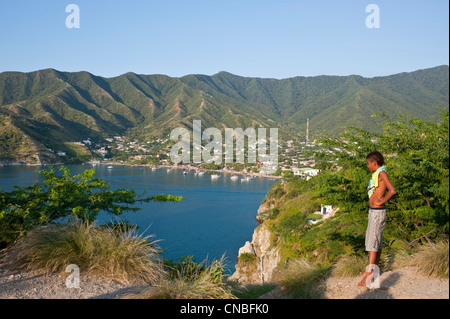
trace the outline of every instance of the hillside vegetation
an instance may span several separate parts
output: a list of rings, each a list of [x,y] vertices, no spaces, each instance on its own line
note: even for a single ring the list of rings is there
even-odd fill
[[[386,165],[389,177],[398,192],[388,203],[388,219],[384,234],[384,245],[386,252],[399,250],[411,250],[421,243],[448,236],[449,224],[449,169],[448,111],[437,124],[403,116],[392,119],[385,117],[384,132],[379,134],[359,129],[350,130],[339,139],[331,138],[323,141],[335,149],[335,154],[326,156],[331,158],[338,157],[337,164],[330,167],[308,181],[295,177],[291,178],[285,183],[277,182],[268,193],[263,202],[277,202],[276,206],[264,213],[265,223],[269,225],[277,241],[286,250],[285,257],[290,258],[305,256],[331,261],[342,254],[363,252],[367,219],[368,199],[366,187],[371,175],[366,166],[365,157],[370,151],[377,150],[386,155]],[[313,212],[320,209],[320,204],[333,205],[340,208],[333,219],[314,225],[307,224]]]
[[[355,128],[350,130],[338,139],[331,137],[322,141],[336,152],[324,156],[324,171],[307,181],[296,177],[274,184],[263,202],[273,202],[272,208],[263,215],[263,222],[270,231],[271,246],[279,248],[281,257],[273,281],[282,288],[286,296],[297,298],[319,298],[323,297],[322,284],[330,274],[335,277],[353,276],[363,270],[367,259],[364,247],[368,199],[365,186],[370,175],[366,168],[365,157],[368,152],[377,149],[386,155],[389,178],[395,186],[398,194],[388,202],[388,218],[383,237],[383,255],[380,266],[383,272],[406,265],[416,267],[423,275],[448,278],[449,271],[449,114],[447,110],[437,124],[404,116],[392,119],[384,115],[383,134]],[[35,269],[51,273],[61,273],[68,263],[82,264],[88,274],[126,281],[135,281],[148,284],[135,298],[254,298],[272,289],[273,285],[258,287],[238,287],[224,280],[222,261],[214,261],[210,264],[196,262],[187,256],[177,261],[163,260],[154,242],[133,232],[133,226],[124,224],[95,226],[94,222],[100,209],[119,216],[122,212],[140,210],[134,204],[140,201],[177,202],[183,198],[164,194],[141,199],[134,191],[125,189],[110,190],[108,182],[93,177],[93,169],[73,177],[64,166],[59,177],[54,170],[41,171],[45,181],[25,187],[17,187],[11,192],[0,192],[0,244],[7,247],[5,260],[16,268]],[[333,205],[340,208],[335,216],[313,225],[308,223],[312,213],[319,208],[321,203]],[[257,257],[247,253],[240,257],[250,263],[255,261]],[[328,162],[331,157],[338,162]]]
[[[264,224],[268,226],[272,235],[272,245],[280,248],[281,260],[278,269],[279,282],[294,289],[292,277],[306,271],[311,280],[306,280],[305,285],[321,280],[330,269],[337,267],[351,269],[358,274],[367,264],[367,255],[364,244],[367,224],[368,198],[366,187],[371,175],[366,166],[365,156],[375,149],[385,154],[387,171],[397,193],[387,204],[388,210],[387,220],[383,235],[383,255],[381,267],[383,271],[390,270],[393,264],[416,252],[416,261],[408,264],[421,267],[424,273],[448,278],[449,194],[449,113],[445,112],[438,124],[404,116],[390,117],[380,114],[384,119],[383,133],[379,134],[365,130],[353,128],[338,138],[331,137],[322,141],[335,151],[323,157],[329,168],[307,181],[295,176],[284,182],[275,183],[262,203],[276,203],[263,213]],[[339,209],[335,216],[315,224],[308,223],[312,213],[320,209],[320,204],[333,205]],[[424,252],[423,245],[430,246],[429,252],[437,252],[432,258]],[[304,297],[313,297],[315,293],[308,288],[308,294],[299,293]],[[337,158],[337,163],[326,162],[331,158]]]
[[[65,142],[80,141],[89,137],[94,141],[102,141],[107,137],[126,134],[141,139],[168,134],[175,127],[183,126],[191,129],[193,119],[202,121],[202,127],[233,128],[262,127],[279,127],[280,138],[304,140],[307,118],[310,118],[311,137],[318,136],[323,133],[337,134],[343,132],[346,126],[352,126],[379,131],[376,121],[369,116],[375,112],[404,113],[426,120],[436,121],[439,116],[438,109],[448,109],[449,95],[449,78],[448,65],[385,77],[365,78],[358,76],[331,76],[297,77],[282,80],[242,77],[225,72],[221,72],[212,76],[200,75],[189,75],[175,79],[164,75],[143,75],[128,73],[112,78],[104,78],[85,72],[70,73],[49,69],[29,73],[5,72],[0,74],[0,123],[3,132],[0,153],[0,158],[21,157],[20,150],[12,150],[5,146],[10,145],[20,136],[27,138],[45,151],[45,147],[65,151]]]

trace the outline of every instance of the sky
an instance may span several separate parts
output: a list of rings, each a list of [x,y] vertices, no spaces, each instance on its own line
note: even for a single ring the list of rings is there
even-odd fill
[[[296,76],[345,75],[355,74],[367,77],[382,76],[449,64],[449,2],[445,0],[314,0],[225,0],[68,0],[0,0],[0,72],[9,71],[29,72],[52,67],[61,71],[86,71],[103,77],[114,77],[129,72],[141,74],[164,74],[175,77],[191,74],[211,75],[224,71],[243,76],[283,79]],[[70,3],[79,7],[79,28],[68,28],[65,21],[72,12],[65,12]],[[366,18],[372,18],[374,11],[366,12],[366,6],[376,4],[379,9],[379,28],[367,28]]]

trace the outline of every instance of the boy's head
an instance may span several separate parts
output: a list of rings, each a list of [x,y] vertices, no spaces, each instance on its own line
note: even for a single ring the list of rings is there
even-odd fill
[[[384,158],[380,152],[376,151],[370,153],[366,156],[367,166],[368,167],[370,171],[374,172],[375,171],[380,167],[384,165]]]

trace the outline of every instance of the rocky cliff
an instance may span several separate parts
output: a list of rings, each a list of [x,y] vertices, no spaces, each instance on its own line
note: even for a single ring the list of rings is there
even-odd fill
[[[263,283],[270,282],[273,277],[274,270],[280,260],[280,256],[279,249],[272,244],[271,239],[271,233],[269,229],[265,224],[261,224],[254,231],[251,242],[247,241],[244,246],[239,249],[239,261],[236,266],[236,270],[230,278],[230,280],[236,280],[240,283],[244,284],[255,283]]]
[[[57,158],[57,156],[49,152],[42,152],[40,151],[33,154],[16,159],[4,159],[0,158],[0,167],[5,166],[28,165],[32,166],[51,165],[58,165],[63,163]]]

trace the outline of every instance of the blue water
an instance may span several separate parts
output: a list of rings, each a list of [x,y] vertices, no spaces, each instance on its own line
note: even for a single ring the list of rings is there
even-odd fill
[[[255,217],[259,206],[268,191],[275,181],[264,178],[257,178],[247,182],[235,181],[231,180],[229,175],[221,174],[218,179],[211,179],[211,173],[207,172],[202,176],[197,176],[191,171],[184,175],[182,170],[176,169],[169,171],[165,168],[161,168],[155,171],[148,167],[138,167],[116,166],[112,169],[108,169],[106,165],[96,165],[95,170],[95,177],[109,181],[112,189],[123,188],[134,189],[139,195],[145,191],[145,195],[167,194],[183,196],[185,199],[177,203],[141,203],[134,205],[143,209],[141,211],[124,213],[121,218],[139,226],[139,231],[147,235],[154,234],[159,246],[164,249],[164,257],[171,259],[176,259],[182,256],[193,256],[198,261],[219,259],[225,254],[227,264],[226,271],[234,271],[238,249],[249,239],[250,242],[254,229],[257,225]],[[11,191],[13,185],[25,186],[41,180],[37,170],[50,168],[42,167],[13,166],[9,167],[0,167],[0,190]],[[72,174],[77,174],[94,167],[91,165],[68,165]],[[117,220],[115,216],[103,213],[98,216],[99,222]]]

